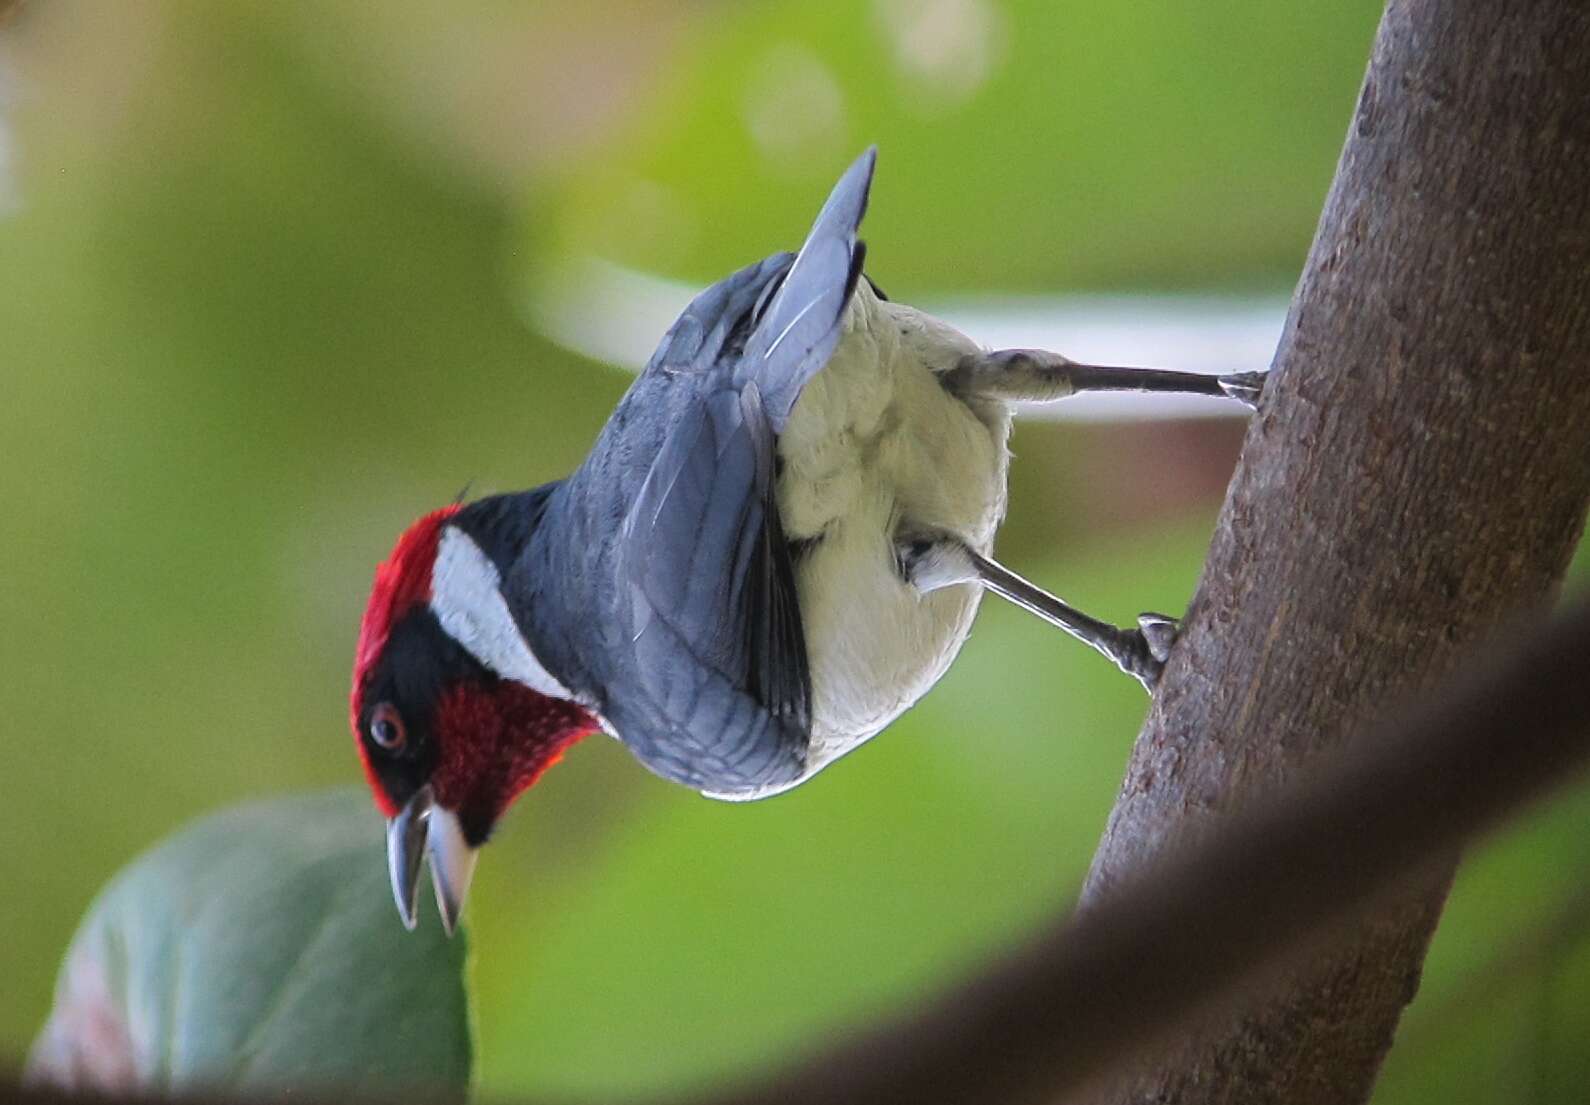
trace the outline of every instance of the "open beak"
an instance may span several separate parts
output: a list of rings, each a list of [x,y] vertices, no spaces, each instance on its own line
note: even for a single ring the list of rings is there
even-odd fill
[[[394,897],[403,924],[411,931],[416,927],[419,872],[423,858],[429,854],[433,886],[445,931],[449,936],[454,932],[465,901],[477,858],[477,850],[467,843],[456,813],[435,803],[431,787],[427,785],[419,790],[395,817],[389,819],[387,834],[389,870]]]

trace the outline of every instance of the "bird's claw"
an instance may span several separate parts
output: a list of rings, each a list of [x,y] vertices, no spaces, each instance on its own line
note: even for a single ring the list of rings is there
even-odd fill
[[[1152,612],[1146,612],[1138,616],[1139,631],[1143,637],[1150,656],[1161,664],[1166,662],[1179,633],[1179,621],[1169,616]]]
[[[1122,647],[1116,659],[1122,670],[1138,679],[1149,693],[1153,693],[1179,632],[1179,621],[1166,615],[1149,612],[1138,615],[1136,630],[1122,630]]]
[[[1218,384],[1227,396],[1236,400],[1253,410],[1257,410],[1268,374],[1266,370],[1225,375],[1218,378]]]

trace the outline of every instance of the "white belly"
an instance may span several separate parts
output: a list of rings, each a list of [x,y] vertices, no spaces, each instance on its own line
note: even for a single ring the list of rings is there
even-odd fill
[[[970,339],[911,308],[880,301],[863,281],[847,314],[844,335],[830,363],[808,384],[779,439],[779,505],[786,533],[795,541],[816,538],[797,566],[797,581],[814,697],[807,770],[797,782],[735,798],[760,798],[798,784],[882,730],[918,700],[945,673],[969,632],[982,589],[969,583],[921,595],[901,579],[893,539],[902,526],[949,531],[988,555],[1005,509],[1009,413],[1001,406],[976,412],[942,388],[936,376],[979,348]]]

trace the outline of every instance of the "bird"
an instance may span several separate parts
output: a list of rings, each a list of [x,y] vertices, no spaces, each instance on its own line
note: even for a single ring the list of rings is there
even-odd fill
[[[353,734],[377,808],[386,816],[389,876],[401,923],[414,929],[421,864],[428,857],[439,914],[449,934],[458,923],[479,853],[507,808],[580,738],[605,730],[654,773],[713,798],[744,802],[782,793],[807,781],[890,725],[942,677],[966,641],[985,589],[1016,603],[1091,645],[1151,691],[1176,637],[1176,619],[1149,612],[1125,628],[1087,616],[995,561],[992,546],[1006,509],[1012,406],[1098,390],[1188,392],[1259,404],[1264,373],[1207,374],[1082,364],[1040,349],[989,350],[940,320],[889,298],[863,272],[866,248],[858,236],[877,161],[870,147],[840,176],[797,253],[774,253],[701,291],[671,326],[575,471],[563,480],[436,509],[408,527],[377,571],[356,644],[350,711]]]

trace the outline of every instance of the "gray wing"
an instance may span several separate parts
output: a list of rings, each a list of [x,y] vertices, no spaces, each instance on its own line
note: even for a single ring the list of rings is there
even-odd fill
[[[631,655],[638,684],[611,696],[607,717],[625,741],[657,771],[704,789],[732,790],[792,779],[801,771],[810,723],[810,680],[791,562],[774,500],[772,435],[755,384],[740,392],[720,390],[690,410],[671,432],[624,524],[619,562],[622,585],[627,587]]]
[[[874,156],[870,150],[840,179],[796,259],[774,258],[703,293],[666,337],[647,372],[689,375],[675,385],[699,388],[675,416],[622,523],[617,564],[629,622],[628,686],[609,688],[605,715],[626,743],[655,771],[702,789],[730,792],[794,780],[802,773],[811,722],[811,685],[793,568],[776,503],[776,436],[805,383],[828,362],[865,253],[855,233],[865,205]]]

